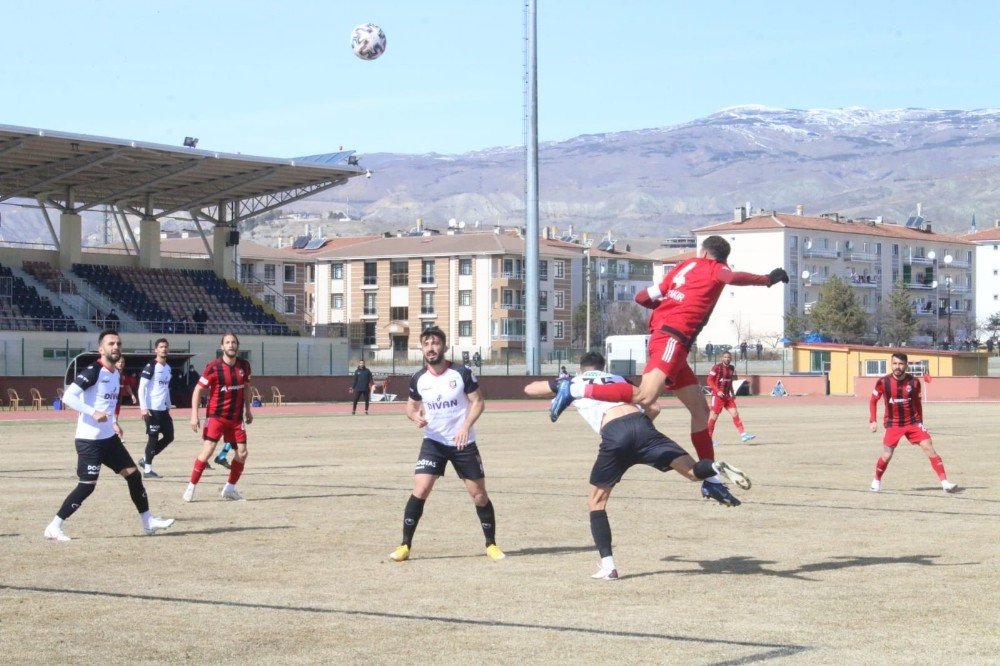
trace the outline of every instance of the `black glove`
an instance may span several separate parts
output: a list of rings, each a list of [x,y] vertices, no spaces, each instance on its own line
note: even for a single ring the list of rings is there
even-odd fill
[[[779,282],[788,283],[789,281],[789,277],[786,271],[782,268],[774,268],[768,275],[770,284],[767,286],[771,286]]]

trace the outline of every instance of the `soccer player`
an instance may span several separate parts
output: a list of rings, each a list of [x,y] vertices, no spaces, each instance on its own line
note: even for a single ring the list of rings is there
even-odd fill
[[[933,447],[930,434],[923,422],[920,380],[908,372],[908,355],[902,352],[894,352],[891,357],[891,373],[878,379],[869,402],[871,432],[877,432],[877,406],[880,399],[885,401],[883,451],[876,463],[875,474],[870,487],[873,492],[881,491],[881,480],[900,440],[905,436],[911,444],[919,445],[928,457],[932,468],[938,476],[943,490],[949,493],[957,492],[960,486],[948,481],[942,460]]]
[[[146,364],[140,375],[138,391],[140,412],[146,425],[147,442],[143,456],[138,463],[144,467],[144,478],[160,478],[152,467],[152,462],[174,439],[174,427],[170,409],[170,393],[171,369],[167,362],[167,356],[169,352],[169,341],[165,338],[159,338],[155,344],[155,359]]]
[[[94,491],[103,464],[125,479],[132,500],[139,513],[143,530],[150,535],[173,524],[174,520],[152,516],[141,475],[119,436],[114,412],[120,391],[120,374],[115,366],[121,354],[121,340],[117,332],[110,330],[100,332],[98,348],[100,359],[82,370],[63,394],[64,404],[79,412],[75,441],[78,459],[77,470],[78,484],[68,495],[56,515],[44,531],[44,537],[60,543],[71,539],[61,531],[63,522],[71,516]]]
[[[243,496],[236,490],[236,485],[243,471],[248,454],[246,429],[243,425],[252,423],[250,380],[251,368],[249,362],[238,357],[239,339],[235,333],[229,332],[223,335],[221,341],[221,357],[207,364],[193,392],[190,423],[193,431],[202,433],[203,449],[195,460],[189,484],[183,495],[184,501],[191,502],[197,485],[221,438],[236,444],[236,454],[231,462],[227,482],[221,492],[221,498],[228,500],[242,500]],[[202,431],[199,417],[201,394],[204,390],[209,392],[205,426]]]
[[[484,410],[485,404],[475,375],[468,366],[452,364],[443,357],[447,349],[445,334],[439,327],[433,326],[422,331],[419,337],[426,366],[410,377],[407,417],[425,432],[415,469],[413,491],[405,506],[402,542],[388,558],[401,563],[409,558],[412,541],[426,501],[436,482],[444,473],[446,465],[450,461],[459,478],[463,480],[475,506],[485,539],[486,555],[495,561],[506,557],[496,543],[495,533],[496,529],[494,508],[486,490],[484,467],[477,446],[474,425]]]
[[[605,507],[613,489],[630,467],[642,463],[663,472],[673,469],[692,481],[703,480],[722,472],[742,488],[750,488],[750,479],[739,470],[722,461],[702,460],[696,463],[678,444],[657,430],[651,422],[660,413],[657,406],[646,412],[640,407],[622,402],[615,403],[582,398],[573,402],[581,416],[601,437],[600,448],[591,472],[588,499],[592,535],[601,559],[599,569],[591,578],[607,580],[619,579],[619,573],[613,557],[611,530]],[[624,378],[604,372],[605,360],[600,353],[588,352],[579,360],[582,373],[570,380],[576,384],[627,384]],[[528,396],[538,398],[554,396],[560,380],[539,380],[526,385],[525,392]],[[721,484],[711,484],[712,498],[727,506],[736,506],[741,503]]]
[[[732,354],[727,351],[722,354],[721,362],[712,367],[707,377],[708,384],[712,391],[712,399],[707,427],[709,436],[713,436],[717,420],[723,409],[730,414],[743,442],[748,442],[755,439],[755,435],[746,432],[737,408],[733,388],[733,383],[737,378],[735,367],[732,363]]]
[[[563,381],[549,411],[553,422],[574,399],[584,397],[615,402],[628,402],[652,408],[665,386],[671,389],[689,411],[691,420],[691,440],[699,460],[714,460],[714,448],[708,429],[709,408],[696,378],[687,361],[689,349],[709,318],[723,290],[727,285],[738,286],[752,285],[769,287],[779,282],[787,283],[790,279],[783,268],[775,268],[767,275],[731,271],[726,262],[730,252],[730,244],[723,237],[713,235],[704,240],[698,257],[679,263],[660,283],[638,293],[635,298],[637,303],[653,310],[649,325],[651,334],[648,346],[648,358],[640,387],[617,383],[584,385]],[[717,476],[703,482],[702,493],[705,498],[711,497],[710,483],[723,483]]]

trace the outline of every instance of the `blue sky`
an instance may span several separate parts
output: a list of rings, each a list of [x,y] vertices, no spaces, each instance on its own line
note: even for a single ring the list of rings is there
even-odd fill
[[[175,144],[188,135],[200,137],[199,148],[280,157],[329,152],[342,146],[362,152],[453,153],[523,143],[523,3],[519,0],[228,1],[51,0],[43,3],[9,3],[3,10],[4,31],[0,43],[0,123]],[[836,3],[641,0],[610,2],[538,0],[540,139],[549,142],[579,135],[680,124],[730,106],[751,103],[794,108],[866,107],[876,109],[908,107],[967,109],[997,107],[1000,2],[843,1]],[[352,27],[365,21],[381,24],[388,37],[387,53],[375,63],[357,60],[348,47]]]

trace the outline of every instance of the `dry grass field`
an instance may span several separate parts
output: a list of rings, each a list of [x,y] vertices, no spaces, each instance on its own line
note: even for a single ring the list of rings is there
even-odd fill
[[[732,424],[722,416],[718,456],[744,469],[755,483],[733,510],[700,499],[696,484],[646,468],[633,468],[612,496],[609,511],[621,581],[591,581],[599,560],[591,542],[585,494],[597,438],[571,410],[554,426],[540,402],[536,410],[488,408],[478,428],[505,561],[485,558],[478,520],[463,485],[449,470],[428,501],[408,563],[385,560],[398,541],[420,434],[402,415],[271,415],[263,408],[251,428],[251,458],[240,486],[247,502],[219,501],[224,470],[206,473],[193,504],[180,501],[198,444],[179,412],[179,440],[156,461],[163,479],[146,482],[154,513],[178,519],[172,528],[151,538],[141,533],[124,481],[105,470],[94,496],[64,525],[73,542],[58,544],[42,539],[43,529],[74,484],[73,426],[67,421],[0,421],[0,646],[3,663],[526,663],[729,664],[998,663],[1000,652],[1000,500],[996,404],[930,404],[927,421],[952,479],[965,487],[961,495],[944,495],[922,451],[902,444],[877,495],[867,489],[881,440],[867,430],[866,407],[853,399],[819,404],[761,398],[741,401],[745,423],[759,437],[755,446],[737,444]],[[658,422],[667,433],[686,433],[686,416],[670,407]],[[127,441],[136,458],[141,454],[139,422],[128,420]]]

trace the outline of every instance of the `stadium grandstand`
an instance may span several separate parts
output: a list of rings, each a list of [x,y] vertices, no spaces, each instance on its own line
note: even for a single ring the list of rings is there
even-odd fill
[[[0,248],[0,331],[91,331],[111,322],[121,330],[146,333],[195,333],[215,336],[226,329],[245,335],[292,336],[304,333],[301,321],[289,320],[239,282],[240,222],[341,184],[366,172],[352,151],[290,159],[266,158],[21,127],[0,125],[0,204],[19,204],[39,209],[51,241],[25,247],[3,242]],[[161,220],[180,216],[198,231],[202,247],[198,255],[166,256],[161,251]],[[103,213],[113,219],[120,242],[108,247],[83,247],[83,215]],[[204,322],[192,321],[192,314],[204,310]]]

